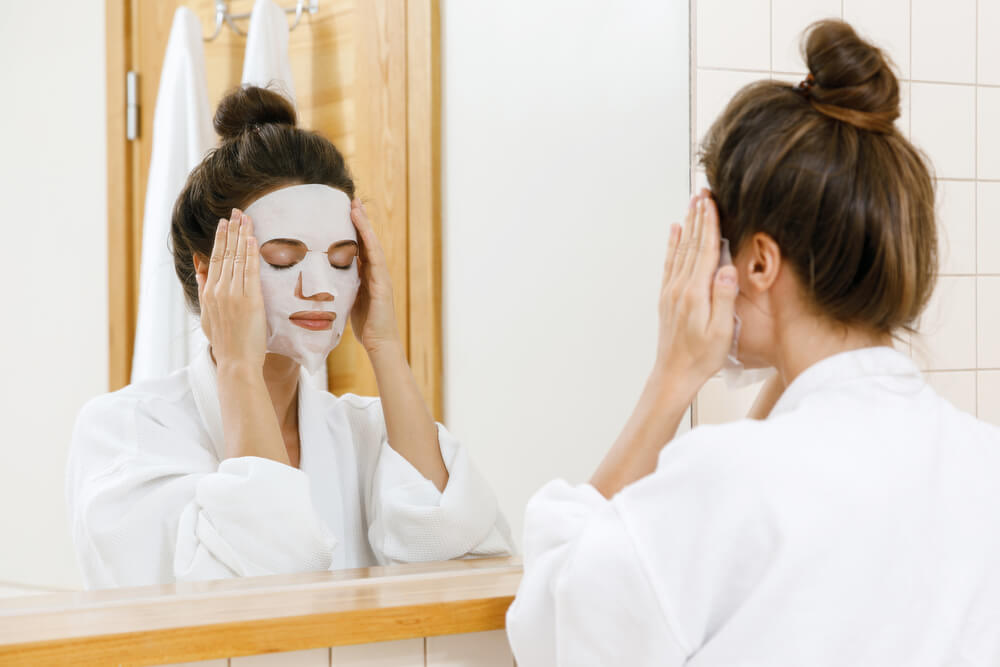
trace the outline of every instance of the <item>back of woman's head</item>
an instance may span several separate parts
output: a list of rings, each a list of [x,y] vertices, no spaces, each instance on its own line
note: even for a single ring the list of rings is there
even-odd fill
[[[729,240],[735,254],[756,233],[763,232],[773,238],[802,283],[807,299],[823,314],[840,323],[864,327],[883,333],[912,328],[931,294],[936,276],[937,249],[933,183],[928,164],[893,124],[899,116],[899,85],[883,53],[859,37],[847,23],[823,20],[807,29],[804,48],[810,75],[800,86],[764,80],[740,90],[706,135],[701,157],[720,215],[722,235]]]
[[[324,184],[342,191],[350,197],[354,198],[354,183],[341,154],[329,140],[313,132],[297,128],[295,110],[288,100],[271,90],[250,86],[234,90],[223,98],[215,114],[214,126],[222,142],[191,173],[174,206],[172,218],[171,235],[176,272],[182,283],[188,304],[197,311],[198,295],[193,256],[210,257],[219,218],[228,218],[233,208],[244,209],[259,197],[273,190],[295,184]]]

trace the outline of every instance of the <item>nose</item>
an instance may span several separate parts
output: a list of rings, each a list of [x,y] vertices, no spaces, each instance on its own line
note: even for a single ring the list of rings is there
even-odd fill
[[[302,274],[300,271],[295,290],[295,296],[300,299],[324,302],[330,302],[334,300],[334,296],[330,293],[325,291],[319,291],[313,294],[307,295],[303,293],[303,279]]]

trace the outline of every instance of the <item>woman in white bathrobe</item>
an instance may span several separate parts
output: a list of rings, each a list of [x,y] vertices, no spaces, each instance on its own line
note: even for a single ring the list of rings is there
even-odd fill
[[[933,184],[922,158],[892,124],[899,115],[899,84],[880,53],[840,21],[815,25],[806,41],[810,75],[798,88],[779,81],[760,81],[739,92],[707,134],[702,156],[711,189],[693,199],[683,230],[672,227],[660,303],[660,332],[656,362],[635,411],[588,485],[551,482],[535,495],[526,508],[523,581],[506,620],[518,666],[879,666],[1000,665],[1000,430],[957,410],[929,387],[910,358],[891,348],[892,333],[912,327],[932,291],[937,260]],[[701,385],[726,365],[733,366],[734,337],[737,357],[748,367],[776,367],[748,420],[697,428],[668,444]],[[735,266],[720,266],[720,233],[732,243]]]
[[[173,210],[172,237],[177,272],[190,303],[199,310],[210,347],[188,367],[166,378],[132,385],[89,402],[78,417],[68,465],[67,492],[74,541],[87,588],[322,570],[510,553],[512,544],[494,496],[457,441],[432,419],[410,371],[397,331],[388,266],[339,152],[326,138],[297,128],[291,104],[271,91],[247,86],[223,99],[214,122],[223,142],[192,173]],[[372,364],[381,398],[333,395],[313,387],[302,367],[316,371],[339,340],[348,317]]]

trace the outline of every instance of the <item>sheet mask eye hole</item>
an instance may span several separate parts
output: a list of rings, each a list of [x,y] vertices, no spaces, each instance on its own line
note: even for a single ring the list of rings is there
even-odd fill
[[[331,246],[328,252],[329,262],[334,268],[349,269],[358,253],[358,244],[353,241],[342,241]]]
[[[289,239],[274,239],[262,245],[260,249],[260,255],[263,260],[273,267],[279,269],[289,268],[302,260],[306,256],[307,248],[302,242]]]

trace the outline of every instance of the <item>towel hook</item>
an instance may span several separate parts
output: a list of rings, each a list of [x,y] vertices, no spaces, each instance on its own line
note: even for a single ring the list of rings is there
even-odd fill
[[[230,14],[227,0],[215,0],[215,24],[213,33],[203,40],[207,42],[214,40],[221,32],[224,23],[228,25],[237,35],[246,37],[246,33],[238,27],[235,21],[249,18],[251,13]],[[318,0],[297,0],[295,7],[284,8],[285,14],[294,14],[294,20],[288,30],[294,30],[299,24],[304,12],[308,12],[310,15],[318,13]]]

